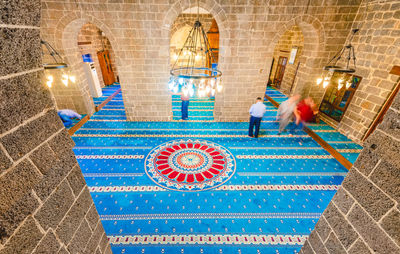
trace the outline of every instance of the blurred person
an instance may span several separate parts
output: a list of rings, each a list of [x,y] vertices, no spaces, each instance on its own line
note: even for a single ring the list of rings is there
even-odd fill
[[[291,97],[287,100],[281,103],[278,109],[277,113],[276,120],[279,121],[279,131],[278,135],[279,135],[284,131],[287,126],[292,120],[293,119],[295,110],[296,110],[297,104],[300,99],[300,95],[296,94]]]
[[[316,105],[312,98],[308,97],[298,103],[296,109],[294,113],[296,117],[296,125],[300,125],[302,127],[308,122],[312,122],[315,117],[318,113],[318,110],[316,109]]]

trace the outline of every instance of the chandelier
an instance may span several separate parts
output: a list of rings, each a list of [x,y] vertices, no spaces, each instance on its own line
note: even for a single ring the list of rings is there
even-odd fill
[[[44,48],[43,50],[43,45],[46,50],[48,55],[49,55],[53,58],[54,62],[44,63],[43,62],[43,66],[46,71],[47,72],[51,72],[51,70],[53,70],[67,68],[68,66],[66,63],[62,62],[62,58],[58,52],[47,42],[43,40],[41,40],[42,50],[42,55],[46,55]],[[75,76],[70,75],[69,76],[67,72],[63,70],[60,74],[56,75],[60,77],[60,81],[66,86],[68,86],[69,82],[75,83],[77,81],[76,80]],[[48,74],[46,78],[46,85],[50,88],[52,87],[54,80],[54,79],[53,75]]]
[[[326,73],[321,77],[317,78],[317,85],[320,85],[322,82],[323,88],[326,88],[330,83],[332,77],[335,73],[339,73],[341,76],[338,81],[338,90],[342,89],[345,83],[346,89],[347,89],[351,86],[352,82],[351,75],[345,75],[350,74],[356,72],[356,60],[354,47],[352,46],[351,42],[354,36],[360,29],[353,29],[352,34],[347,45],[342,48],[327,64],[323,69]],[[338,62],[344,63],[344,65],[339,65]]]
[[[47,42],[43,40],[41,40],[42,48],[42,54],[45,55],[45,51],[43,50],[43,46],[44,46],[49,55],[53,58],[54,62],[55,63],[43,63],[44,70],[45,69],[59,69],[68,67],[68,65],[67,64],[62,62],[62,59],[59,53]]]
[[[168,85],[169,90],[175,93],[182,93],[188,96],[193,96],[196,92],[199,97],[211,96],[209,97],[214,97],[216,92],[222,92],[221,77],[222,73],[213,65],[216,61],[209,43],[208,38],[199,19],[199,7],[198,5],[197,18],[187,37],[183,46],[175,57],[175,61],[170,72],[170,78]]]

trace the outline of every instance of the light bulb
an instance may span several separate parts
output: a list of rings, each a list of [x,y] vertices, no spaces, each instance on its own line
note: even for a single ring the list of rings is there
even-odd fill
[[[338,90],[342,90],[340,89],[342,88],[344,84],[343,85],[344,80],[343,79],[339,79],[338,82]]]
[[[317,81],[317,85],[320,85],[322,83],[323,79],[322,78],[318,78]]]
[[[211,82],[211,87],[214,87],[216,82],[215,79],[212,79]]]
[[[182,84],[184,83],[184,79],[183,78],[179,78],[179,84],[183,85]]]
[[[47,78],[47,79],[46,83],[49,88],[53,87],[52,86],[52,84],[54,79],[52,75],[48,75]]]
[[[173,59],[176,61],[178,59],[178,55],[175,53],[174,52]]]
[[[68,86],[68,79],[63,79],[61,80],[64,85],[67,86]]]
[[[210,86],[207,86],[206,88],[206,92],[209,93],[211,89]]]
[[[72,83],[75,83],[76,81],[76,80],[75,76],[70,76],[69,78]]]
[[[184,95],[187,96],[188,96],[189,92],[187,88],[184,88],[183,91]]]
[[[176,86],[173,88],[173,92],[176,93],[178,92],[178,86]]]
[[[174,80],[170,80],[168,83],[168,86],[169,90],[173,90],[175,84]]]
[[[350,88],[352,83],[349,81],[347,81],[346,84],[346,89],[349,89]]]
[[[69,76],[66,74],[62,74],[62,78],[68,80]]]
[[[329,81],[325,80],[323,83],[323,88],[325,88],[329,85]]]
[[[215,96],[215,89],[211,89],[211,95],[214,96]]]
[[[223,87],[221,86],[223,85],[218,85],[217,87],[217,91],[220,92],[221,92]]]
[[[189,92],[190,97],[192,97],[194,95],[194,91],[192,87],[191,89],[190,87]]]

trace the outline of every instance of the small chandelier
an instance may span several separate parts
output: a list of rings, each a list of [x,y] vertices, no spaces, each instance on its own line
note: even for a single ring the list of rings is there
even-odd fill
[[[353,29],[352,34],[349,40],[349,44],[343,47],[327,64],[323,69],[326,73],[321,77],[317,78],[317,85],[320,85],[322,82],[323,88],[326,88],[329,84],[334,73],[340,73],[341,77],[338,81],[338,90],[342,89],[346,83],[346,89],[350,88],[352,81],[351,76],[345,74],[350,74],[356,72],[356,62],[355,51],[353,46],[351,42],[354,36],[360,29]],[[346,57],[343,59],[345,66],[338,65],[338,63],[342,58],[343,54]]]
[[[212,66],[216,62],[206,34],[200,21],[199,20],[199,7],[198,5],[197,18],[183,46],[175,57],[175,62],[170,72],[171,76],[168,85],[169,90],[175,93],[181,92],[187,96],[193,96],[196,90],[199,97],[211,96],[214,97],[216,92],[222,92],[221,78],[222,72]]]
[[[43,63],[43,64],[44,69],[60,69],[68,67],[68,66],[66,63],[62,62],[62,59],[59,53],[47,42],[43,40],[41,40],[42,48],[42,54],[45,55],[45,51],[43,49],[43,45],[46,49],[46,50],[51,57],[53,58],[54,62],[52,63]]]
[[[54,79],[53,75],[51,75],[52,70],[67,68],[68,66],[66,63],[62,62],[62,58],[58,52],[47,42],[43,40],[41,40],[42,50],[42,54],[45,55],[45,51],[42,46],[44,46],[46,50],[48,55],[49,55],[53,58],[54,62],[47,63],[43,63],[43,66],[46,71],[47,74],[45,82],[50,89],[53,85]],[[75,76],[69,75],[68,71],[66,71],[62,70],[60,74],[58,71],[52,73],[54,74],[58,73],[56,77],[60,77],[60,80],[62,84],[67,87],[69,83],[69,82],[76,83],[76,80]]]

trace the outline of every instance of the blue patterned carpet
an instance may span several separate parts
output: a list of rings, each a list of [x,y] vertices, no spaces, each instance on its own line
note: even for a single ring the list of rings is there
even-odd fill
[[[200,253],[235,253],[240,254],[255,253],[297,253],[338,188],[348,170],[343,167],[305,133],[300,131],[293,136],[285,135],[278,136],[278,126],[275,120],[276,109],[266,101],[268,111],[261,124],[261,136],[257,139],[247,137],[248,123],[200,121],[195,118],[190,121],[152,122],[126,122],[122,99],[119,94],[88,121],[73,137],[76,144],[74,150],[110,242],[114,253]],[[348,146],[334,132],[323,132],[326,139]],[[203,121],[209,113],[199,113]],[[325,131],[326,125],[314,126]]]
[[[214,120],[213,114],[214,106],[214,100],[209,99],[208,97],[204,98],[200,98],[196,97],[195,98],[191,98],[189,104],[189,120],[196,120],[209,121]],[[182,102],[179,95],[172,95],[172,102],[173,120],[180,120],[182,115],[181,114],[181,104]]]

